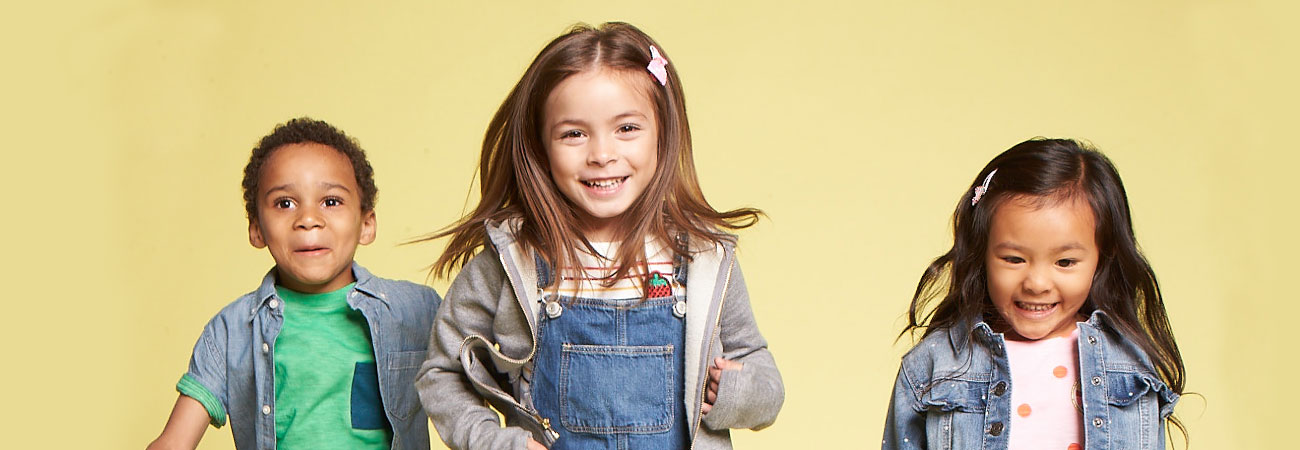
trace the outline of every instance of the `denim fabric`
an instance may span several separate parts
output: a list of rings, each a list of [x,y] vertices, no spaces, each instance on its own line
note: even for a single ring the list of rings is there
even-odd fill
[[[523,449],[528,438],[544,443],[554,442],[552,425],[559,419],[538,417],[532,396],[538,325],[545,313],[542,309],[545,289],[535,282],[548,271],[535,263],[535,256],[513,237],[523,221],[517,218],[484,224],[491,244],[464,266],[448,289],[446,299],[436,317],[428,355],[416,383],[423,405],[448,448],[466,450]],[[674,273],[680,285],[688,275],[690,282],[680,294],[686,295],[683,394],[690,447],[695,450],[731,450],[730,428],[762,429],[774,423],[784,400],[784,387],[774,359],[755,321],[743,275],[730,242],[720,244],[694,243],[689,263]],[[708,363],[718,356],[744,363],[743,370],[723,371],[716,400],[709,414],[701,415]]]
[[[932,332],[905,355],[900,367],[886,420],[882,449],[1007,449],[1011,409],[1011,381],[1003,336],[993,332],[985,322]],[[1150,359],[1133,343],[1126,339],[1111,325],[1105,313],[1097,311],[1085,322],[1079,322],[1079,370],[1085,450],[1164,449],[1164,420],[1171,413],[1179,396],[1157,377]]]
[[[684,384],[680,381],[684,370],[685,319],[673,314],[674,303],[685,301],[684,294],[653,299],[611,300],[546,296],[547,311],[559,314],[540,314],[538,348],[534,366],[533,401],[538,413],[550,419],[560,437],[551,448],[564,450],[625,449],[676,449],[685,447],[689,441],[684,402]],[[548,270],[540,270],[539,277],[547,277]]]
[[[275,341],[283,324],[282,303],[275,291],[275,272],[273,268],[263,279],[258,289],[237,299],[217,314],[205,327],[195,346],[187,373],[221,401],[227,412],[236,447],[242,449],[275,449],[274,361]],[[348,305],[364,314],[371,331],[371,338],[375,351],[379,388],[386,416],[393,429],[393,449],[429,449],[427,421],[414,388],[414,378],[425,355],[432,321],[441,300],[436,292],[425,286],[375,277],[355,262],[352,268],[356,283],[354,290],[348,294]]]

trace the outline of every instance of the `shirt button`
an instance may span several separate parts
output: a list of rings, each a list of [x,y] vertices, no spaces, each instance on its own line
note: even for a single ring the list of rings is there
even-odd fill
[[[268,353],[269,351],[269,345],[266,343],[262,343],[261,348],[263,353]]]
[[[1097,386],[1101,385],[1102,379],[1098,376],[1094,376],[1091,380],[1092,385]]]
[[[269,307],[273,309],[277,308],[280,302],[276,299],[271,299],[268,303]]]
[[[1003,430],[1004,426],[1001,422],[995,422],[990,426],[989,433],[993,436],[1000,436]]]
[[[1104,423],[1104,421],[1100,418],[1094,418],[1092,422],[1095,428],[1096,427],[1101,427]]]
[[[994,386],[992,391],[993,395],[997,396],[1001,396],[1005,393],[1006,389],[1006,383],[1000,381]]]
[[[1087,339],[1090,345],[1095,345],[1097,341],[1096,337],[1094,336],[1089,336],[1088,339]]]
[[[269,415],[271,411],[271,407],[268,405],[263,405],[262,408],[262,413],[265,415]],[[1101,419],[1096,419],[1099,420]]]

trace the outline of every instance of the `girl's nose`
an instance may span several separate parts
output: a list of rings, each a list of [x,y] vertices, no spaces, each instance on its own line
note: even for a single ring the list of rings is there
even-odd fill
[[[589,141],[588,160],[588,164],[603,167],[617,160],[617,154],[610,140],[606,138],[593,136]]]
[[[1050,291],[1051,287],[1050,277],[1045,273],[1045,269],[1035,267],[1026,272],[1026,276],[1022,283],[1022,287],[1025,292],[1032,294],[1042,294]]]

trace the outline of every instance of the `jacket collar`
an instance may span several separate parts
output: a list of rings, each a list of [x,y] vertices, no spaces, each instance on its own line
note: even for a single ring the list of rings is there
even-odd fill
[[[387,306],[388,302],[385,294],[381,292],[374,276],[365,268],[353,261],[351,269],[356,282],[353,290],[365,294],[365,298],[376,299]],[[257,314],[258,310],[265,306],[268,301],[278,297],[275,287],[276,283],[276,270],[273,266],[263,278],[258,288],[255,292],[255,304],[250,313],[250,320]]]
[[[953,349],[962,349],[969,340],[979,340],[988,342],[994,339],[997,335],[985,321],[979,320],[950,327],[947,331],[949,340]],[[1100,329],[1107,328],[1113,329],[1113,319],[1101,309],[1094,311],[1084,323],[1094,328]]]

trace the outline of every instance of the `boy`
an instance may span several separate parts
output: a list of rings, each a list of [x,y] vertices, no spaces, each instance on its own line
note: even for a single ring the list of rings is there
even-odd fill
[[[362,448],[429,449],[427,422],[412,381],[425,355],[431,323],[440,299],[435,291],[419,284],[377,278],[353,261],[357,246],[374,242],[376,230],[374,173],[358,143],[325,122],[300,117],[279,126],[258,143],[244,171],[243,187],[251,245],[268,249],[276,263],[257,289],[226,306],[206,326],[194,349],[188,371],[176,385],[180,394],[164,430],[149,448],[195,448],[209,423],[220,428],[228,416],[237,449],[300,448]]]

